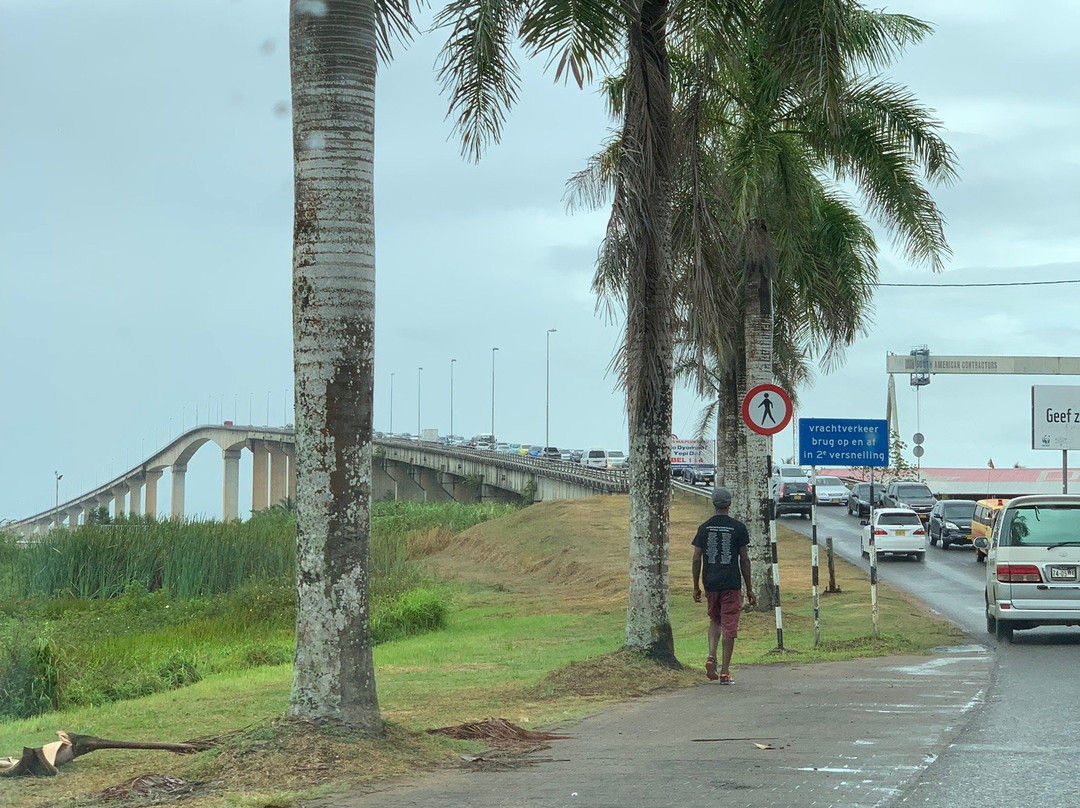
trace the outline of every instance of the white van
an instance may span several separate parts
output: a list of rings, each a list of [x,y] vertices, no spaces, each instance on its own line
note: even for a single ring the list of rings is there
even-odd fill
[[[586,449],[582,454],[580,463],[583,467],[606,469],[608,464],[608,455],[605,449],[597,447]]]
[[[1049,625],[1080,626],[1080,495],[1024,495],[1010,500],[998,512],[990,538],[976,537],[975,544],[987,553],[985,599],[987,631],[1011,642],[1013,631]]]

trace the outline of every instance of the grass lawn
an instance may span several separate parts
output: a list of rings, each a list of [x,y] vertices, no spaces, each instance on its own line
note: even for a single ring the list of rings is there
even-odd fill
[[[447,630],[382,644],[375,653],[380,706],[387,723],[387,739],[372,741],[319,732],[285,721],[292,669],[287,665],[212,676],[189,687],[139,699],[0,725],[0,753],[9,755],[51,741],[58,729],[116,739],[171,742],[210,737],[223,740],[217,749],[185,757],[157,751],[101,750],[67,765],[56,778],[9,780],[0,792],[0,806],[87,805],[104,789],[151,771],[201,783],[185,806],[286,806],[300,799],[428,769],[457,759],[471,745],[426,734],[425,730],[498,716],[530,729],[574,719],[615,701],[703,681],[707,623],[704,605],[691,601],[690,544],[696,526],[712,512],[705,499],[677,493],[671,514],[671,618],[682,671],[662,669],[617,652],[624,639],[628,551],[628,501],[625,495],[541,503],[454,535],[435,528],[413,538],[409,553],[444,584],[453,609]],[[964,641],[964,634],[904,595],[883,585],[879,589],[882,637],[870,639],[869,585],[865,573],[837,558],[836,567],[843,593],[821,598],[822,646],[813,649],[809,541],[781,526],[779,546],[787,654],[778,655],[772,610],[744,615],[734,660],[743,682],[753,685],[753,664],[807,662],[898,652],[915,653]]]

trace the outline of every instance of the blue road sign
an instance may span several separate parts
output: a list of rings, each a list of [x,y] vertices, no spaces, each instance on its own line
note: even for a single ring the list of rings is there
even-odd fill
[[[820,466],[825,465],[867,467],[885,467],[889,465],[889,434],[886,419],[834,419],[800,418],[798,422],[799,448],[799,464],[804,465]]]

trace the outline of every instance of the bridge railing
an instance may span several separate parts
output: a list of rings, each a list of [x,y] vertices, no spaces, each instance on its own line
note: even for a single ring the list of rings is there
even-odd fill
[[[475,459],[489,465],[521,471],[529,471],[543,476],[592,487],[606,493],[625,493],[629,490],[627,470],[615,470],[586,467],[566,461],[523,456],[429,442],[385,437],[374,440],[376,444],[403,450],[424,452],[441,455],[451,458],[464,457]]]

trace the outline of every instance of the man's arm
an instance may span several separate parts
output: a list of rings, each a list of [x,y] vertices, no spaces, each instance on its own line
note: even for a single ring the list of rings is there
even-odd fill
[[[751,606],[756,606],[756,598],[752,588],[751,577],[751,565],[748,546],[745,545],[740,548],[739,563],[743,580],[747,593],[747,600]]]
[[[701,599],[700,578],[702,551],[700,547],[695,546],[692,564],[693,596],[695,602],[700,602]]]

